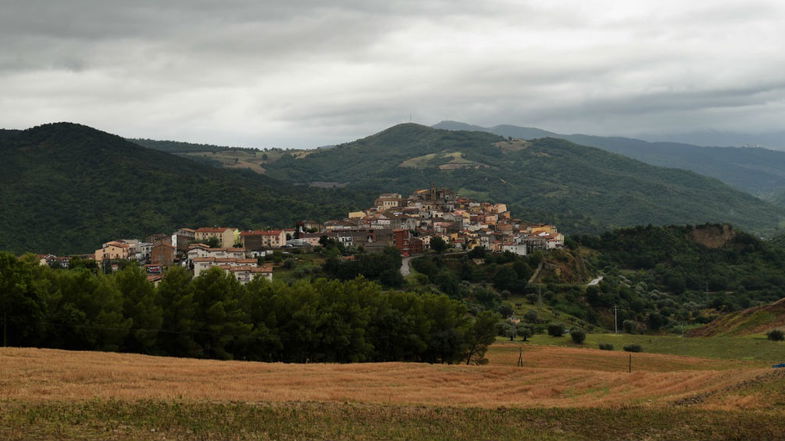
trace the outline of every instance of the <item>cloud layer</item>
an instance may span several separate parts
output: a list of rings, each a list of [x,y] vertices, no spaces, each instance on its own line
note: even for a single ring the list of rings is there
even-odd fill
[[[779,130],[785,117],[785,82],[781,71],[785,63],[785,3],[774,1],[552,1],[289,1],[285,2],[172,0],[163,2],[0,0],[0,85],[0,127],[21,128],[52,121],[76,121],[129,137],[147,137],[254,146],[313,146],[351,140],[411,119],[428,125],[447,118],[485,126],[506,123],[543,127],[553,131],[624,135],[721,130],[760,132]]]

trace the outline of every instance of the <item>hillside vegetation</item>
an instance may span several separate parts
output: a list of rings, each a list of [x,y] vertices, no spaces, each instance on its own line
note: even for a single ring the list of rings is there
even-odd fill
[[[690,330],[689,335],[697,337],[718,336],[739,336],[764,333],[773,329],[781,328],[785,329],[785,297],[773,303],[754,307],[720,316],[708,324],[702,327]]]
[[[568,232],[598,232],[612,227],[645,224],[676,224],[714,222],[729,222],[757,231],[776,229],[783,219],[783,211],[752,196],[735,190],[720,182],[687,171],[655,167],[618,155],[551,137],[516,143],[496,135],[480,132],[438,130],[414,124],[401,124],[372,136],[303,157],[283,155],[280,160],[266,165],[268,176],[297,183],[319,181],[348,183],[350,187],[372,192],[395,191],[405,193],[434,183],[453,188],[466,196],[508,203],[515,214],[529,221],[546,221],[555,223]]]
[[[451,130],[469,130],[493,133],[501,136],[528,139],[550,137],[563,139],[582,145],[590,146],[626,156],[652,165],[690,170],[700,174],[718,179],[734,188],[773,200],[774,196],[785,191],[785,152],[761,148],[737,147],[706,147],[674,142],[649,142],[632,138],[595,136],[579,134],[560,134],[530,127],[520,127],[512,125],[499,125],[492,127],[481,127],[453,121],[442,121],[433,127]]]
[[[707,323],[717,315],[771,302],[785,296],[785,254],[781,248],[724,225],[704,225],[700,226],[639,227],[617,230],[597,236],[579,236],[574,238],[575,244],[594,251],[589,261],[592,267],[606,278],[598,286],[586,288],[586,301],[593,309],[606,312],[600,315],[601,322],[606,329],[613,329],[611,308],[615,305],[619,307],[619,326],[630,332],[671,328],[684,325]]]
[[[161,232],[169,233],[182,226],[229,226],[243,228],[271,226],[288,226],[303,218],[327,219],[341,216],[351,209],[368,204],[374,196],[344,191],[339,192],[313,189],[306,191],[254,173],[225,170],[200,164],[187,159],[139,146],[114,135],[76,124],[61,123],[45,125],[22,131],[0,131],[0,250],[20,252],[61,253],[90,253],[107,240],[131,237],[141,238],[149,234]]]

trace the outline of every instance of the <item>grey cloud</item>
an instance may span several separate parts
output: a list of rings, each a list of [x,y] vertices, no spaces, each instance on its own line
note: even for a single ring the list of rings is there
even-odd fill
[[[52,120],[74,120],[128,136],[161,137],[226,144],[312,146],[348,141],[411,118],[428,123],[450,118],[484,125],[513,123],[569,132],[586,131],[602,134],[670,133],[731,127],[746,131],[775,129],[785,115],[785,94],[778,74],[785,61],[779,42],[785,40],[785,6],[775,1],[695,1],[688,4],[674,0],[634,2],[561,0],[556,2],[526,1],[392,1],[388,2],[295,0],[286,2],[179,0],[163,2],[0,0],[0,83],[3,87],[0,126],[24,127]]]

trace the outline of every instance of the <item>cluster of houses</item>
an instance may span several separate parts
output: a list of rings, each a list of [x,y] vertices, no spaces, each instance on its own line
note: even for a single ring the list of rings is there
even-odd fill
[[[536,249],[546,250],[563,247],[564,237],[554,225],[526,223],[512,217],[505,204],[482,202],[459,196],[448,189],[433,187],[415,192],[407,197],[394,193],[382,194],[375,201],[374,206],[366,210],[347,213],[347,218],[325,222],[301,221],[293,229],[241,231],[235,228],[218,227],[182,228],[171,234],[155,234],[142,241],[134,239],[115,240],[105,243],[93,255],[97,262],[110,265],[119,260],[133,260],[144,263],[151,281],[159,281],[165,268],[175,264],[185,265],[192,269],[195,276],[212,267],[217,267],[231,273],[243,284],[258,277],[273,278],[273,264],[262,264],[260,258],[273,249],[314,247],[330,238],[347,248],[362,249],[367,252],[380,251],[388,247],[396,247],[403,256],[417,255],[430,249],[431,241],[438,236],[449,247],[467,250],[480,246],[495,252],[508,251],[522,256]]]
[[[505,204],[501,203],[478,202],[468,198],[458,196],[453,191],[433,186],[428,189],[419,190],[407,197],[396,193],[382,194],[376,199],[373,207],[364,211],[350,212],[345,219],[326,222],[318,232],[299,236],[304,240],[312,241],[325,236],[332,238],[347,246],[362,247],[367,251],[392,246],[398,248],[404,256],[418,254],[430,248],[432,238],[439,237],[452,248],[469,249],[480,246],[495,252],[508,251],[522,256],[533,250],[540,249],[545,250],[559,248],[564,245],[564,237],[554,225],[527,223],[513,217]]]
[[[132,260],[143,263],[148,275],[148,280],[155,282],[161,280],[164,269],[175,264],[188,266],[196,276],[213,267],[218,267],[230,273],[241,283],[246,283],[258,277],[263,277],[272,280],[273,267],[271,263],[260,263],[259,257],[263,257],[269,249],[280,248],[286,244],[287,234],[291,234],[295,230],[257,231],[240,232],[237,228],[217,227],[205,227],[197,229],[181,228],[171,235],[157,234],[150,236],[144,241],[133,239],[124,239],[107,242],[94,252],[94,258],[99,264],[116,266],[117,260]]]

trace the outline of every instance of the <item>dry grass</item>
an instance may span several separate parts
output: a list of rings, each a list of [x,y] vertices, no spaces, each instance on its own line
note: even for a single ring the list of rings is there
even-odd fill
[[[630,353],[619,351],[603,351],[588,347],[565,347],[514,343],[497,343],[492,346],[486,355],[492,366],[515,366],[519,355],[519,348],[523,348],[525,366],[540,368],[563,368],[612,372],[627,372]],[[771,363],[756,363],[747,361],[714,359],[684,356],[644,353],[634,353],[632,365],[633,371],[666,372],[689,370],[710,370],[743,369],[767,366]]]
[[[184,359],[129,354],[10,348],[0,349],[0,395],[6,399],[28,401],[111,399],[128,400],[150,399],[261,402],[319,401],[406,405],[445,405],[465,407],[611,407],[637,405],[650,407],[663,406],[692,395],[732,390],[734,385],[753,380],[770,370],[721,361],[652,354],[634,354],[633,374],[626,373],[625,354],[575,348],[535,347],[526,352],[527,368],[513,367],[517,353],[502,345],[494,349],[489,366],[437,365],[404,363],[326,364],[305,365]],[[707,408],[733,408],[732,403],[707,400],[696,405]],[[745,408],[763,407],[765,401],[757,399],[739,406]]]

